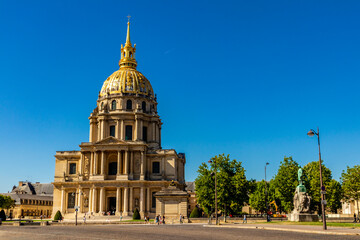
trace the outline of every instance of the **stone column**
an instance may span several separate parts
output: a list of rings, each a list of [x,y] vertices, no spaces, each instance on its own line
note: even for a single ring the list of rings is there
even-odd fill
[[[156,129],[155,127],[156,131],[156,142],[159,143],[159,127],[157,123],[156,125]]]
[[[105,200],[105,191],[104,187],[101,187],[100,190],[100,199],[98,200],[100,200],[99,204],[100,202],[99,207],[99,212],[101,215],[104,211],[105,212],[104,206]]]
[[[162,170],[161,173],[163,177],[166,175],[165,170],[165,159],[163,156],[161,166]]]
[[[133,212],[133,187],[130,187],[130,191],[129,204],[129,211],[132,212]]]
[[[101,129],[100,120],[97,124],[97,139],[98,141],[101,140]]]
[[[140,190],[140,213],[141,219],[143,219],[145,210],[145,198],[144,187],[141,187]]]
[[[121,140],[125,140],[125,136],[124,125],[124,120],[121,120],[120,131]]]
[[[129,174],[128,170],[129,168],[128,164],[129,165],[128,161],[129,159],[128,154],[128,150],[125,150],[125,154],[124,165],[124,174],[127,175]]]
[[[144,153],[145,152],[141,151],[141,159],[140,174],[140,180],[144,180],[145,179],[144,175],[144,171],[145,165],[144,167],[145,163],[144,157]]]
[[[138,141],[139,139],[139,129],[140,125],[139,123],[139,119],[136,115],[135,118],[135,141]]]
[[[61,199],[60,212],[63,214],[65,210],[65,190],[63,189],[61,189]]]
[[[89,188],[88,204],[88,212],[91,213],[92,211],[92,202],[93,204],[92,193],[93,189],[91,188]]]
[[[98,171],[97,172],[98,164],[98,153],[95,151],[93,154],[93,175],[97,175]]]
[[[94,165],[93,161],[94,157],[94,153],[92,151],[90,154],[90,175],[93,175],[93,170],[94,172],[93,168],[94,170]]]
[[[152,141],[155,141],[156,139],[156,133],[155,126],[155,122],[152,122]]]
[[[121,167],[122,163],[121,158],[121,151],[118,151],[117,154],[117,175],[120,175],[121,173]]]
[[[101,153],[101,175],[104,175],[105,174],[104,170],[105,172],[105,153],[103,150]]]
[[[119,215],[120,215],[121,205],[121,188],[119,187],[117,187],[116,198],[116,213],[114,214]]]
[[[151,192],[150,188],[147,188],[147,197],[146,206],[146,210],[149,214],[151,210],[150,200],[151,202]]]
[[[132,177],[133,173],[134,161],[133,157],[134,159],[134,154],[133,153],[135,152],[131,151],[130,154],[130,174]]]
[[[126,187],[124,189],[124,194],[123,199],[124,197],[123,204],[124,202],[123,209],[123,216],[128,216],[128,210],[129,212],[128,205],[128,199],[129,189],[130,188]]]
[[[139,139],[144,140],[143,137],[143,122],[144,121],[140,120],[139,133]]]
[[[95,186],[93,190],[93,194],[92,198],[93,196],[93,201],[92,212],[96,213],[97,209],[97,189]]]
[[[100,129],[101,133],[101,140],[105,138],[105,131],[106,133],[105,124],[105,120],[100,120],[101,130]]]
[[[79,213],[82,213],[83,211],[83,203],[82,205],[83,199],[83,193],[81,188],[79,188],[78,191],[78,204],[77,204],[79,207]]]
[[[81,154],[79,165],[79,174],[82,175],[83,173],[83,167],[84,157],[82,151]]]
[[[116,124],[115,131],[115,138],[119,139],[120,137],[120,132],[119,134],[120,130],[119,132],[120,127],[120,123],[119,120],[115,120]]]

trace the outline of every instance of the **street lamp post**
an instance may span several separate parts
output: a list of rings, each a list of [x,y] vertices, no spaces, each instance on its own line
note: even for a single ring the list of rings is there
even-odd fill
[[[266,171],[267,165],[269,165],[268,161],[267,163],[266,161],[265,168],[265,196],[266,206],[267,204],[267,191],[266,176]]]
[[[319,128],[317,128],[317,133],[315,130],[311,129],[307,134],[308,136],[312,137],[315,135],[317,135],[318,139],[319,159],[320,178],[321,203],[322,211],[323,230],[326,230],[327,228],[326,224],[325,209],[325,187],[323,186],[322,171],[321,157],[320,144],[320,139]]]
[[[268,220],[268,211],[269,209],[267,199],[267,193],[268,195],[267,188],[266,175],[266,171],[267,165],[269,165],[268,161],[267,163],[266,161],[265,168],[265,196],[266,210],[267,222]]]
[[[213,162],[211,159],[207,162],[212,163],[214,162],[215,169],[213,173],[214,173],[215,177],[215,220],[217,226],[218,224],[218,217],[217,202],[217,167],[215,159]]]
[[[78,214],[79,206],[75,205],[75,224],[77,227],[77,218]],[[82,192],[78,193],[79,192],[74,192],[73,191],[72,196],[78,195],[79,198],[79,195],[83,195],[83,193]]]

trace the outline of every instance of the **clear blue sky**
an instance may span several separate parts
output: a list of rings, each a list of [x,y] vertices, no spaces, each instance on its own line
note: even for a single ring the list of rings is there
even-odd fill
[[[104,80],[118,68],[120,44],[125,42],[127,14],[132,16],[132,42],[137,44],[138,69],[150,80],[158,98],[160,115],[164,123],[162,134],[163,147],[187,153],[186,180],[195,180],[198,166],[216,154],[226,153],[243,162],[248,178],[264,179],[264,164],[269,161],[268,176],[273,177],[284,155],[291,156],[302,165],[317,160],[317,139],[307,137],[306,133],[311,128],[320,127],[323,159],[333,173],[334,178],[338,179],[343,169],[360,163],[360,122],[359,99],[360,60],[359,1],[73,1],[0,1],[0,75],[1,83],[0,106],[0,147],[1,157],[0,192],[6,192],[20,180],[53,182],[55,159],[55,151],[79,149],[78,144],[88,141],[89,127],[88,116],[96,105],[97,96]]]

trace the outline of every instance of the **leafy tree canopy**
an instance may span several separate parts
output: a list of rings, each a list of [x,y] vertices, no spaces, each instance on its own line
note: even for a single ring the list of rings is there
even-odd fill
[[[270,197],[271,197],[270,193],[266,198],[267,191],[269,193],[270,185],[267,181],[266,183],[265,180],[263,180],[261,181],[256,183],[256,188],[255,190],[250,196],[249,202],[251,207],[256,210],[263,213],[264,212],[266,212],[268,204],[270,201]]]
[[[305,165],[303,169],[308,179],[305,183],[306,188],[308,193],[311,197],[310,209],[313,211],[317,211],[321,214],[321,196],[320,192],[321,190],[320,181],[320,177],[319,162],[318,161],[314,161]],[[330,169],[328,169],[322,162],[322,174],[323,184],[328,192],[330,189],[330,183],[332,178],[332,174]]]
[[[342,172],[341,179],[342,184],[343,194],[346,200],[350,200],[352,199],[357,202],[357,206],[359,206],[360,192],[360,165],[356,165],[352,167],[352,168],[348,166],[346,170]],[[358,216],[359,214],[359,207],[358,209]]]
[[[283,161],[281,162],[277,173],[270,187],[273,190],[274,194],[273,198],[277,200],[279,207],[281,211],[290,212],[293,210],[293,201],[294,193],[298,184],[298,179],[297,173],[299,168],[299,164],[294,160],[290,157],[285,156]]]
[[[15,202],[10,196],[0,195],[0,208],[3,209],[9,209],[15,206]]]
[[[229,155],[222,154],[212,158],[212,163],[209,164],[203,163],[199,166],[198,172],[198,176],[195,181],[196,191],[198,198],[198,202],[201,207],[207,214],[211,214],[214,210],[215,206],[215,181],[213,172],[216,171],[217,177],[217,188],[218,210],[225,211],[232,213],[236,213],[241,212],[244,202],[248,202],[248,195],[249,185],[245,175],[245,169],[243,168],[241,163],[236,160],[230,160]]]

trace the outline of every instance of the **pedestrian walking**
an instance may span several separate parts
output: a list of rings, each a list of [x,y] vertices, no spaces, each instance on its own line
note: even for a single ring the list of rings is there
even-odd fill
[[[181,213],[180,216],[180,224],[184,223],[182,221],[183,218]]]
[[[247,223],[247,217],[245,213],[243,219],[243,224],[246,223]]]
[[[163,215],[162,219],[162,223],[165,224],[165,216]]]
[[[158,214],[155,218],[155,224],[159,225],[159,217]]]
[[[83,218],[84,225],[86,222],[86,213]]]
[[[354,218],[353,222],[356,223],[357,220],[356,215],[354,212]]]

